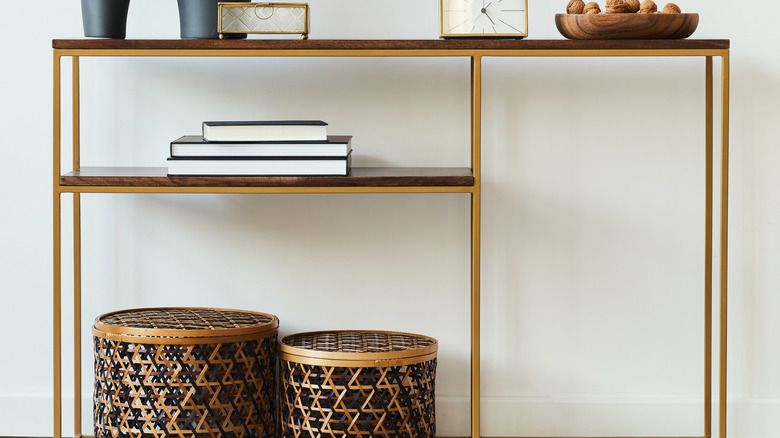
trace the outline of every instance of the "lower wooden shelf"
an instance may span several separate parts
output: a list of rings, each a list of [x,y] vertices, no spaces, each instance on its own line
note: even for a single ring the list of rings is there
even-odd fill
[[[60,176],[59,183],[63,192],[102,192],[107,191],[130,192],[162,192],[193,191],[187,189],[230,188],[246,188],[250,191],[267,191],[251,189],[283,189],[288,188],[314,192],[343,191],[362,191],[361,188],[374,189],[365,191],[391,192],[398,191],[471,192],[476,182],[471,168],[465,167],[353,167],[348,176],[168,176],[166,167],[82,167]]]

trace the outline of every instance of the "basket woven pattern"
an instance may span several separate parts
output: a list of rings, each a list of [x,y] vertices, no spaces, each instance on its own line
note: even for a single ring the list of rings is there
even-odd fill
[[[400,333],[384,332],[319,332],[298,335],[285,339],[285,345],[316,351],[343,352],[366,353],[400,351],[419,349],[433,344],[432,339]]]
[[[218,343],[198,343],[195,337],[192,344],[165,344],[167,338],[161,338],[159,343],[137,343],[114,340],[109,336],[94,336],[95,385],[93,390],[95,437],[252,437],[275,438],[277,414],[276,401],[277,373],[275,365],[277,350],[276,330],[249,339]],[[197,322],[195,326],[200,330],[202,322]]]
[[[370,437],[435,438],[435,388],[436,358],[405,365],[366,367],[311,365],[281,358],[281,420],[282,438],[337,438]],[[315,335],[312,339],[283,339],[284,344],[301,347],[306,344],[330,351],[356,351],[356,359],[362,352],[403,350],[417,342],[428,345],[432,342],[424,338],[415,340],[407,337],[372,333],[367,336],[335,334],[324,336]],[[392,344],[382,343],[379,339],[399,341]]]
[[[197,330],[210,329],[222,329],[250,327],[271,323],[272,319],[269,315],[247,312],[217,309],[191,308],[171,308],[167,309],[141,309],[110,314],[100,319],[105,324],[123,327],[158,329]]]

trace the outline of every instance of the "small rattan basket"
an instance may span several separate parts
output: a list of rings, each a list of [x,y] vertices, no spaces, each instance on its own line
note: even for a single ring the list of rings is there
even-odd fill
[[[435,438],[435,383],[437,340],[426,336],[406,333],[375,331],[332,331],[303,333],[284,337],[279,344],[281,384],[281,436],[287,438],[321,438],[374,437]]]
[[[93,327],[95,368],[94,411],[95,438],[114,437],[260,437],[275,438],[278,413],[276,405],[277,381],[276,360],[278,320],[274,315],[246,311],[199,308],[152,308],[120,311],[98,316]]]

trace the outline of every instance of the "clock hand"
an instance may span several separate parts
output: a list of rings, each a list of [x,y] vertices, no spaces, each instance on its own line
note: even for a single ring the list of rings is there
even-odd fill
[[[487,8],[492,4],[492,1],[489,3],[481,9],[481,13],[485,14],[486,17],[490,20],[493,25],[495,25],[495,22],[490,16],[487,12]]]

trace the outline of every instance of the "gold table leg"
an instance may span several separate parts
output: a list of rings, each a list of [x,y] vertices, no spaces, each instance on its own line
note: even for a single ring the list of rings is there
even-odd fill
[[[60,56],[55,52],[53,59],[53,167],[54,174],[53,183],[54,188],[53,199],[53,314],[52,318],[53,330],[53,350],[52,354],[53,366],[53,438],[61,438],[62,394],[61,359],[62,355],[61,344],[61,192],[59,192],[61,115]]]
[[[471,59],[471,133],[472,167],[474,174],[475,185],[471,197],[471,232],[472,240],[471,247],[472,251],[471,260],[471,299],[470,303],[471,319],[471,438],[480,438],[480,316],[480,214],[481,200],[480,196],[481,178],[480,166],[481,158],[481,57],[474,55]]]
[[[727,273],[728,261],[728,188],[729,166],[729,55],[727,51],[722,57],[721,97],[722,101],[721,126],[721,196],[720,227],[720,342],[719,406],[719,438],[726,438],[727,390],[727,322],[728,292],[727,283],[728,277]]]

